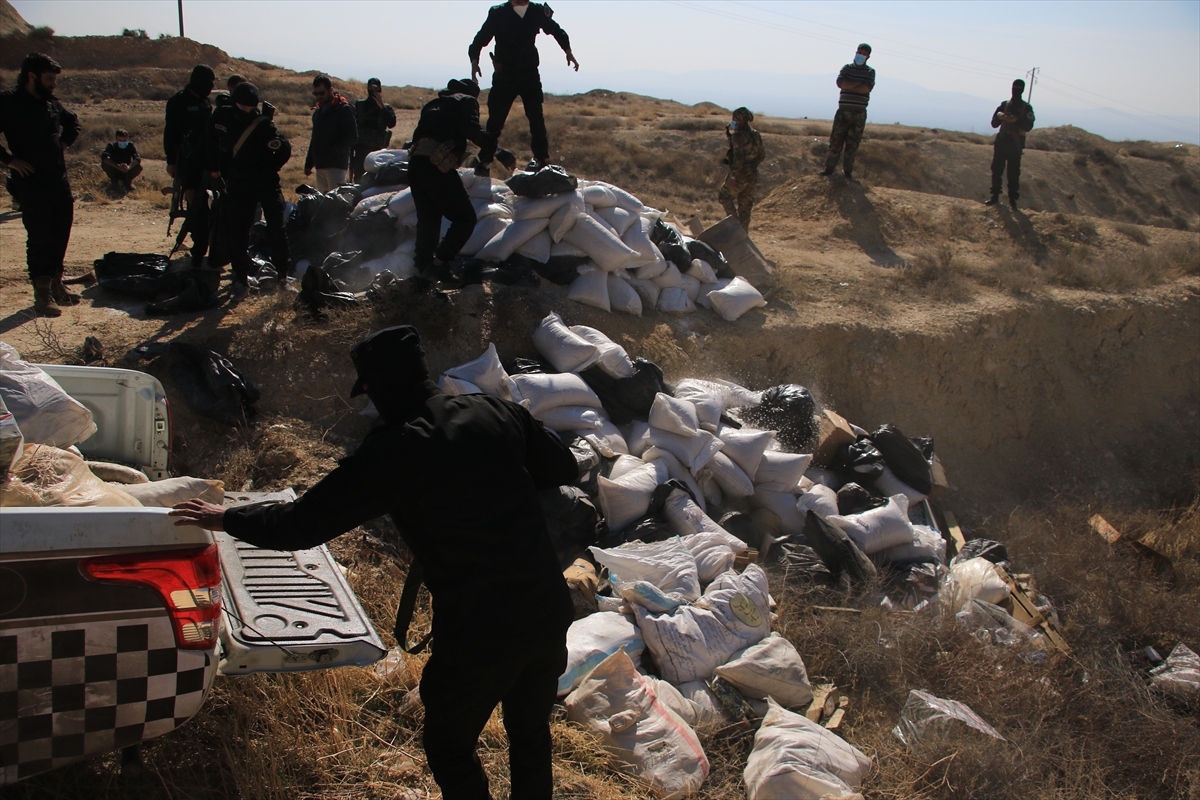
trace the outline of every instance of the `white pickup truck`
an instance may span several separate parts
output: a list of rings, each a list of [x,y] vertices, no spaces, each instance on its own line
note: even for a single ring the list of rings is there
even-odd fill
[[[0,786],[83,759],[170,733],[200,709],[217,675],[302,671],[374,663],[386,654],[385,648],[326,547],[294,552],[262,550],[197,527],[176,527],[164,508],[14,508],[0,510]],[[161,384],[150,375],[126,369],[38,365],[92,412],[98,431],[78,446],[88,458],[136,465],[154,480],[168,477],[171,436],[170,410]],[[227,505],[294,499],[290,491],[272,494],[228,493]]]

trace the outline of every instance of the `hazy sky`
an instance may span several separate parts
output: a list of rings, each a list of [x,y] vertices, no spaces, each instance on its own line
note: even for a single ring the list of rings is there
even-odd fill
[[[786,97],[790,75],[831,74],[850,59],[859,40],[873,44],[872,64],[884,78],[911,82],[929,89],[1003,99],[1012,80],[1036,66],[1043,70],[1031,97],[1040,114],[1110,107],[1127,122],[1135,119],[1145,139],[1196,138],[1200,115],[1200,1],[959,2],[727,0],[554,0],[555,17],[570,34],[581,72],[571,73],[552,38],[539,38],[546,91],[566,93],[598,88],[639,92],[636,71],[686,73],[725,69],[771,74],[761,79]],[[468,70],[466,49],[492,3],[471,0],[184,0],[186,35],[236,55],[296,69],[320,69],[361,80],[376,73],[388,83],[427,85]],[[12,0],[30,24],[51,26],[61,35],[116,34],[124,27],[178,34],[176,0]],[[704,99],[703,76],[698,75],[686,102]]]

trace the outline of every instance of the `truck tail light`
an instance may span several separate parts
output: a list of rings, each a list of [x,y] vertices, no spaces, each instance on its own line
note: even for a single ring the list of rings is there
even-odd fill
[[[171,617],[178,647],[186,649],[210,649],[217,641],[221,599],[220,585],[221,579],[217,544],[201,548],[89,558],[80,562],[80,571],[85,577],[101,583],[134,584],[149,587],[161,596]]]

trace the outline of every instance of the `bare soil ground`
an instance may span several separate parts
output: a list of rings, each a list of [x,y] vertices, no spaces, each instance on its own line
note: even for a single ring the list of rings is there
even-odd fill
[[[797,644],[811,673],[847,687],[854,701],[843,735],[877,760],[863,792],[869,797],[1200,797],[1200,722],[1146,692],[1141,647],[1200,646],[1200,517],[1197,513],[1200,437],[1200,147],[1107,142],[1074,128],[1034,132],[1025,158],[1026,205],[1022,213],[984,207],[990,144],[970,134],[869,124],[856,184],[816,177],[828,124],[759,118],[769,149],[751,235],[778,269],[765,291],[769,304],[731,324],[705,310],[681,319],[651,312],[639,319],[576,305],[556,286],[477,286],[444,295],[406,295],[387,305],[346,312],[318,326],[294,311],[289,291],[250,297],[203,314],[148,319],[139,304],[93,288],[57,321],[33,320],[20,218],[0,199],[0,336],[32,360],[73,361],[86,335],[98,336],[113,366],[135,345],[178,338],[224,351],[263,388],[259,422],[244,430],[223,427],[174,402],[176,468],[244,489],[306,488],[332,467],[369,426],[350,398],[349,346],[372,328],[409,321],[422,329],[435,373],[474,357],[494,341],[504,358],[535,355],[528,334],[550,309],[606,332],[630,352],[661,364],[669,378],[722,376],[755,388],[796,381],[863,428],[892,421],[910,435],[932,435],[955,489],[940,501],[974,533],[1005,541],[1016,562],[1059,607],[1074,654],[1037,668],[994,653],[948,626],[874,611],[838,619],[815,616],[810,607],[862,601],[773,582],[784,634]],[[418,720],[399,710],[422,660],[412,659],[411,674],[379,682],[369,670],[220,680],[210,703],[184,728],[147,746],[147,778],[120,778],[112,756],[22,783],[4,794],[17,797],[438,797],[420,750]],[[129,42],[54,40],[81,63],[59,85],[89,132],[69,157],[78,199],[67,270],[78,275],[106,251],[168,252],[160,120],[164,101],[184,81],[192,54],[161,69],[144,53],[123,69],[112,64]],[[601,91],[548,100],[551,140],[559,160],[580,177],[610,180],[677,216],[715,222],[726,110]],[[922,688],[966,702],[1009,737],[1011,747],[984,749],[967,744],[917,758],[903,751],[889,733],[907,690]],[[408,555],[390,525],[380,522],[339,538],[332,546],[379,631],[389,631]],[[649,797],[648,791],[574,727],[556,722],[556,774],[560,797]],[[284,187],[295,189],[307,139],[306,75],[214,57],[220,77],[237,70],[261,85],[297,147]],[[148,161],[142,188],[125,197],[111,196],[98,172],[98,153],[114,127],[129,127]],[[1094,510],[1175,559],[1175,584],[1099,547],[1085,521]],[[704,740],[714,768],[703,797],[739,797],[749,739],[724,734]],[[384,96],[402,109],[396,139],[404,140],[429,89],[387,87]],[[504,732],[495,718],[485,732],[483,758],[504,797]],[[528,146],[520,109],[511,116],[508,147]],[[165,369],[145,367],[173,388]]]

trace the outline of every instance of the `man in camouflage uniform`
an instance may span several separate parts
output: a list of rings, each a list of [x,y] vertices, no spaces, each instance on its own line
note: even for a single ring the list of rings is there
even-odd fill
[[[994,155],[991,166],[992,177],[991,196],[985,205],[998,205],[1002,185],[1002,178],[1007,170],[1009,202],[1014,212],[1018,207],[1021,161],[1027,133],[1033,128],[1035,117],[1032,106],[1021,98],[1026,85],[1023,80],[1017,79],[1012,83],[1012,95],[1010,99],[1001,103],[994,113],[991,125],[999,130],[994,142]]]
[[[749,230],[758,177],[758,167],[764,157],[764,147],[760,133],[749,126],[754,116],[746,107],[740,107],[733,112],[731,123],[725,128],[729,147],[723,163],[729,165],[729,171],[719,192],[718,198],[727,214],[736,216],[744,230]]]
[[[858,46],[853,63],[844,66],[838,76],[837,85],[841,91],[838,110],[834,118],[828,153],[824,168],[819,174],[823,176],[830,176],[841,157],[846,179],[851,179],[857,151],[865,129],[869,96],[875,84],[875,70],[866,66],[872,50],[869,44],[863,43]]]

